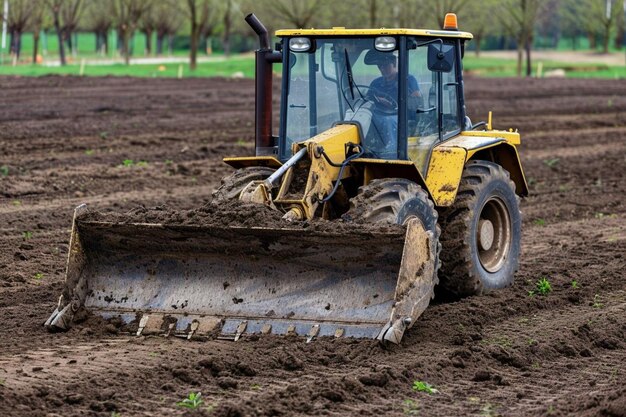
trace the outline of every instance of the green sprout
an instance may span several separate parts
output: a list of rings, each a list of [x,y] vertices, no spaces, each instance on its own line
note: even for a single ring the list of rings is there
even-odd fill
[[[34,279],[39,281],[40,280],[44,278],[44,274],[42,273],[37,273],[34,275]]]
[[[125,167],[132,167],[134,165],[134,161],[131,159],[125,159],[124,161],[123,159],[122,165]]]
[[[201,398],[201,392],[195,393],[191,392],[188,397],[179,402],[176,403],[177,406],[190,409],[196,409],[204,402]]]
[[[544,277],[543,277],[537,281],[536,285],[535,290],[529,291],[529,295],[532,296],[538,293],[538,294],[542,295],[546,295],[552,291],[552,288],[550,283],[548,279]]]
[[[22,204],[20,200],[14,200],[10,203],[14,206],[21,206],[21,204]]]
[[[136,166],[140,167],[144,167],[148,166],[148,162],[143,160],[136,162]]]
[[[440,392],[428,383],[423,381],[414,381],[412,389],[419,392],[424,392],[428,394],[434,394]]]
[[[593,305],[592,303],[593,308],[601,308],[605,305],[601,302],[601,298],[599,294],[595,294],[593,300]]]
[[[4,177],[8,176],[9,174],[9,167],[5,165],[1,165],[3,166],[0,166],[0,175]]]
[[[543,161],[545,165],[552,169],[556,168],[560,160],[559,158],[552,158]]]
[[[573,289],[577,289],[579,288],[578,283],[576,280],[572,280],[571,283],[571,288]]]
[[[109,135],[110,134],[106,131],[103,131],[99,133],[100,138],[103,139],[107,139],[107,138]]]
[[[87,149],[89,150],[85,150],[85,155],[90,156],[94,154],[95,152],[95,150],[93,149]]]
[[[546,223],[544,219],[539,218],[534,220],[534,224],[538,226],[545,226]]]
[[[33,234],[31,231],[24,231],[22,234],[22,236],[24,240],[28,240],[32,238]]]

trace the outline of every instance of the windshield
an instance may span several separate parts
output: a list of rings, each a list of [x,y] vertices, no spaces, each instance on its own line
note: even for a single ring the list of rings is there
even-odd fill
[[[398,129],[398,94],[397,51],[381,52],[374,49],[374,38],[351,39],[347,38],[316,38],[313,52],[289,53],[287,65],[288,77],[285,112],[283,112],[281,158],[286,159],[291,155],[291,144],[308,139],[330,128],[335,124],[341,122],[358,122],[364,137],[363,143],[367,156],[389,159],[397,159]]]

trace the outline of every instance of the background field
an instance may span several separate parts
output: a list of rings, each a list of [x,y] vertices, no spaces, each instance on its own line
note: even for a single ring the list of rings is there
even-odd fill
[[[61,77],[22,78],[4,76],[0,78],[0,236],[0,415],[21,416],[83,415],[108,416],[184,415],[175,404],[191,392],[201,392],[206,403],[192,415],[233,416],[265,415],[590,416],[624,416],[626,339],[626,222],[626,83],[603,80],[494,79],[466,78],[468,112],[476,123],[493,110],[496,128],[518,128],[522,135],[521,155],[530,187],[530,196],[522,201],[523,227],[521,267],[513,287],[484,296],[451,301],[435,300],[400,346],[385,351],[373,341],[321,339],[306,345],[303,339],[250,337],[236,343],[223,341],[189,341],[119,334],[116,326],[90,319],[64,334],[48,334],[41,325],[54,308],[62,287],[73,208],[82,202],[100,210],[121,211],[164,204],[177,209],[196,208],[208,202],[221,177],[229,172],[221,157],[253,154],[254,84],[252,80]],[[553,287],[549,294],[530,296],[540,278],[547,278]],[[411,389],[416,380],[431,383],[440,393],[430,395]]]

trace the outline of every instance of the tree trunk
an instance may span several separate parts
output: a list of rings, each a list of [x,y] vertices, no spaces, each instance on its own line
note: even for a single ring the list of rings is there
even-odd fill
[[[74,53],[73,47],[72,32],[70,31],[65,31],[65,39],[67,46],[67,50],[69,54],[73,55]]]
[[[63,39],[63,32],[61,28],[60,29],[59,16],[58,11],[53,13],[54,15],[54,26],[57,33],[59,52],[60,62],[63,67],[67,64],[65,54]]]
[[[97,53],[101,53],[102,43],[101,32],[98,30],[94,30],[95,40],[95,52]]]
[[[369,14],[370,22],[370,28],[374,28],[378,26],[376,25],[377,21],[377,0],[370,0]]]
[[[21,53],[21,44],[22,32],[20,31],[16,31],[15,34],[15,53],[16,61],[19,60]]]
[[[145,55],[149,56],[150,55],[152,54],[152,37],[153,31],[152,29],[148,29],[144,31],[146,37],[145,46]]]
[[[532,36],[528,36],[525,43],[526,55],[526,77],[531,77],[532,73],[531,51],[532,43]]]
[[[130,43],[131,35],[129,31],[125,31],[123,37],[123,41],[124,61],[126,65],[130,65],[130,57],[131,53],[130,48]]]
[[[592,50],[596,49],[597,45],[597,43],[595,34],[591,33],[592,34],[588,34],[589,46]]]
[[[519,41],[518,40],[517,51],[517,67],[516,71],[517,77],[521,77],[522,73],[523,50],[523,42]]]
[[[610,34],[610,27],[609,25],[605,25],[605,28],[603,38],[603,53],[607,54],[609,50]]]
[[[10,55],[14,55],[15,53],[15,32],[14,30],[10,30],[9,33],[10,38],[9,39],[9,53]]]
[[[171,56],[173,52],[173,34],[168,34],[168,55],[170,55]]]
[[[33,64],[37,64],[38,62],[37,60],[38,56],[40,33],[38,30],[34,30],[33,33]]]
[[[481,47],[482,36],[481,34],[477,34],[474,39],[475,39],[474,43],[475,47],[475,55],[477,58],[480,57]]]
[[[163,53],[163,46],[165,35],[166,34],[157,32],[156,43],[156,54],[157,56],[161,56]]]
[[[100,33],[102,33],[102,37],[104,50],[104,53],[107,57],[109,53],[109,30],[104,30]]]
[[[200,34],[198,25],[195,19],[191,23],[191,27],[190,50],[190,70],[193,71],[197,68],[197,55],[199,39]]]

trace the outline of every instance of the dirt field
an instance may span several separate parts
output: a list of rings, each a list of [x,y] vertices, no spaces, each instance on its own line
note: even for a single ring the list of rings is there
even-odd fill
[[[494,110],[494,125],[499,128],[517,127],[523,135],[522,158],[532,194],[521,203],[524,217],[522,262],[514,287],[487,295],[456,301],[436,301],[397,347],[384,351],[375,341],[319,340],[307,345],[304,340],[278,337],[246,338],[236,343],[224,341],[188,341],[116,334],[117,329],[92,320],[79,324],[66,334],[48,334],[41,325],[53,310],[62,288],[73,208],[83,202],[101,210],[123,212],[141,205],[190,209],[204,205],[229,168],[220,161],[224,156],[253,154],[253,82],[245,80],[172,80],[49,78],[0,78],[0,364],[0,416],[149,416],[186,414],[174,403],[199,390],[205,402],[193,415],[238,416],[260,415],[581,416],[626,416],[626,132],[626,82],[591,80],[467,80],[467,106],[474,121],[486,118],[487,110]],[[545,296],[528,294],[542,276],[550,280],[553,291]],[[430,395],[412,390],[413,381],[426,381],[440,391]]]

